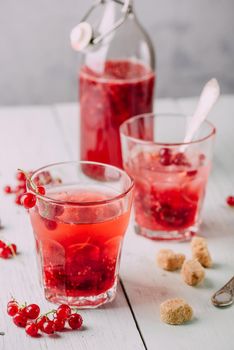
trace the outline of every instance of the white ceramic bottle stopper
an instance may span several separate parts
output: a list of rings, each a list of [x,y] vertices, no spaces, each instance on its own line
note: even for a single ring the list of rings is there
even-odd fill
[[[93,36],[93,32],[92,28],[90,24],[86,22],[82,22],[72,29],[74,30],[71,31],[70,38],[72,48],[76,51],[81,51],[87,48],[90,44]]]

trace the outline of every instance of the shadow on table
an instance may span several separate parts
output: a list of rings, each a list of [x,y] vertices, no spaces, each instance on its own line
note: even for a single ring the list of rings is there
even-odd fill
[[[217,218],[217,213],[210,210],[207,212],[206,210],[206,215],[204,216],[204,220],[201,225],[199,234],[202,236],[206,237],[207,239],[218,238],[227,238],[231,236],[233,236],[234,218],[234,213],[230,211],[230,208],[229,208],[224,207],[220,208],[220,215],[222,216],[222,220],[219,219],[221,218]]]
[[[150,304],[154,303],[159,304],[167,299],[175,297],[179,296],[177,294],[176,288],[171,288],[171,284],[170,286],[163,286],[160,282],[158,283],[153,282],[144,284],[140,282],[131,280],[129,279],[124,279],[124,291],[126,296],[131,295],[130,297],[132,300],[133,298],[135,303],[140,304]],[[131,293],[128,292],[131,291]]]

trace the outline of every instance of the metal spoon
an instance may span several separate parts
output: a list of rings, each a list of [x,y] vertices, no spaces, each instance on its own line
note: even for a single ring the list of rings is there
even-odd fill
[[[234,300],[234,277],[232,277],[232,279],[228,282],[219,290],[212,296],[211,300],[213,304],[214,305],[218,307],[224,307],[233,304]]]
[[[200,96],[195,112],[194,112],[186,131],[186,134],[184,139],[184,143],[188,143],[192,141],[194,135],[208,115],[220,96],[220,88],[218,83],[216,79],[213,78],[205,84],[205,85]],[[183,152],[187,149],[187,145],[182,145],[180,151]]]

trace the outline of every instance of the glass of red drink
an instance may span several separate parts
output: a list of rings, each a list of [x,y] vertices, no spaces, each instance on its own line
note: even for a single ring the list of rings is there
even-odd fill
[[[128,225],[132,199],[133,181],[125,172],[115,167],[99,163],[85,162],[68,162],[55,164],[44,167],[34,172],[27,184],[29,191],[35,194],[37,199],[36,204],[29,212],[35,238],[38,261],[42,285],[47,299],[56,303],[66,303],[83,307],[96,307],[104,303],[112,301],[116,293],[121,250],[124,237]],[[101,180],[85,175],[94,167],[103,174]],[[36,185],[44,185],[46,192],[44,196],[40,195],[35,191],[31,181]]]
[[[120,129],[124,166],[126,170],[135,180],[135,187],[134,206],[136,226],[136,232],[142,235],[155,240],[188,240],[198,230],[201,219],[200,215],[204,199],[208,177],[210,172],[213,149],[213,142],[216,131],[213,125],[207,121],[203,123],[190,143],[183,142],[189,122],[192,118],[181,115],[163,115],[145,114],[134,117],[123,123]]]

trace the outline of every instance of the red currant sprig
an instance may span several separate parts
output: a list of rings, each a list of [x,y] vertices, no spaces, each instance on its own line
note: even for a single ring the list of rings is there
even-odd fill
[[[26,182],[29,181],[32,187],[35,191],[37,193],[41,195],[45,195],[46,192],[44,187],[42,186],[37,185],[32,181],[30,177],[32,173],[31,171],[27,173],[20,169],[19,168],[16,174],[16,178],[18,183],[16,187],[14,188],[13,188],[9,185],[5,186],[3,191],[7,194],[15,194],[15,203],[18,205],[22,205],[27,209],[29,209],[35,206],[36,202],[36,196],[30,192],[26,192]]]
[[[34,207],[36,203],[36,196],[33,194],[29,192],[25,192],[20,198],[21,202],[26,209],[30,209]],[[42,186],[38,186],[32,181],[30,177],[27,173],[20,169],[17,170],[19,170],[19,174],[23,174],[27,182],[28,180],[31,186],[35,191],[37,193],[40,195],[45,195],[46,192],[44,187]]]
[[[17,251],[17,246],[15,244],[11,244],[7,245],[6,243],[1,240],[0,241],[0,258],[6,259],[11,258],[11,257],[16,255]]]
[[[19,170],[16,174],[17,185],[14,187],[7,185],[4,188],[4,192],[7,194],[14,194],[15,196],[15,202],[17,205],[21,205],[20,198],[26,191],[26,178],[24,173],[20,171]],[[31,175],[31,172],[28,174]]]
[[[71,329],[76,330],[82,328],[83,320],[81,315],[77,313],[77,309],[69,306],[65,304],[60,305],[57,309],[52,310],[43,315],[40,315],[40,307],[36,304],[24,305],[20,306],[16,300],[13,299],[7,303],[7,312],[9,316],[11,316],[16,326],[25,328],[26,333],[30,336],[34,337],[38,336],[40,331],[44,333],[49,335],[55,332],[60,332],[64,330],[67,323]],[[53,317],[51,320],[48,315],[52,315]]]

